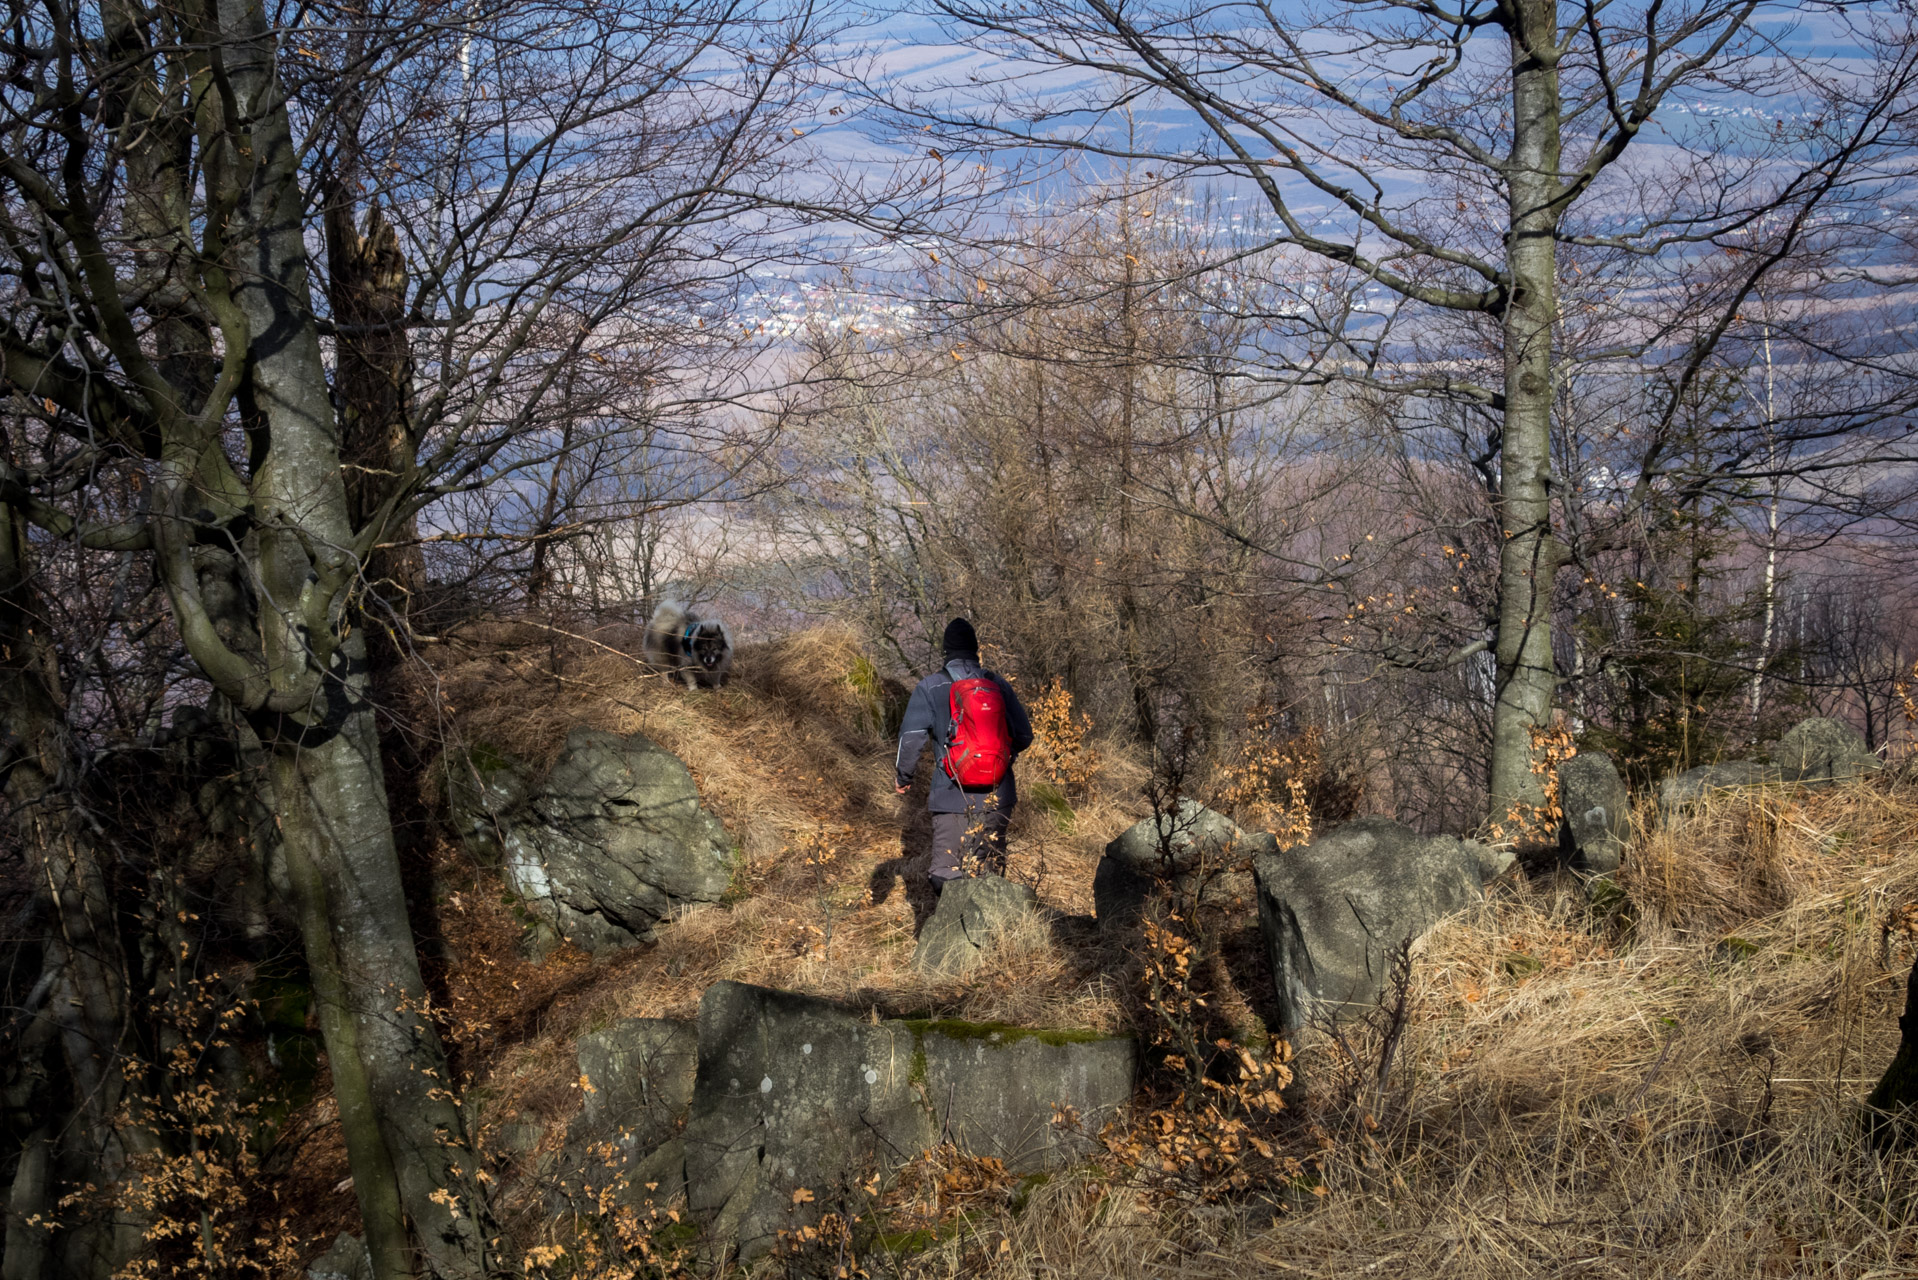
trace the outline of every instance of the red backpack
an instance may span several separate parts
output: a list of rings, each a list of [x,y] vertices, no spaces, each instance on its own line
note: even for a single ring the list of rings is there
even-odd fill
[[[994,680],[982,677],[960,680],[951,685],[949,698],[952,732],[942,765],[946,773],[964,788],[994,786],[1007,774],[1013,756],[1004,695]]]

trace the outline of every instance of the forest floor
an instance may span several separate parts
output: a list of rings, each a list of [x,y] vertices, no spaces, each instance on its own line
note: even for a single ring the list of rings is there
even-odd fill
[[[1075,1173],[1023,1184],[959,1163],[932,1170],[908,1250],[875,1246],[856,1260],[868,1273],[925,1276],[1773,1276],[1918,1277],[1918,1158],[1874,1153],[1859,1137],[1859,1104],[1889,1060],[1918,936],[1918,780],[1902,773],[1827,789],[1726,793],[1661,826],[1645,815],[1617,883],[1594,898],[1570,872],[1500,884],[1482,908],[1441,925],[1413,956],[1397,1015],[1294,1044],[1284,1111],[1250,1119],[1246,1145],[1192,1140],[1222,1112],[1159,1069],[1133,1134],[1107,1134],[1103,1157]],[[434,853],[432,910],[421,926],[436,963],[459,1075],[489,1145],[533,1122],[547,1135],[499,1166],[511,1201],[540,1205],[529,1171],[558,1143],[583,1097],[572,1042],[616,1017],[691,1017],[709,984],[729,978],[818,994],[878,1012],[1154,1033],[1162,1006],[1141,998],[1142,959],[1104,943],[1090,920],[1092,875],[1105,842],[1147,813],[1145,766],[1108,749],[1067,815],[1025,803],[1014,823],[1011,876],[1033,884],[1059,925],[1009,939],[996,961],[966,981],[930,982],[909,966],[915,929],[925,914],[923,801],[893,795],[884,691],[848,638],[826,631],[741,654],[733,683],[689,694],[640,667],[635,635],[601,631],[586,641],[522,624],[479,627],[427,650],[449,752],[484,746],[546,765],[577,726],[645,733],[682,758],[744,855],[730,901],[685,912],[652,945],[595,957],[565,948],[536,963],[521,953],[522,922],[496,876],[444,843]],[[1249,904],[1224,904],[1202,969],[1209,1024],[1256,1033],[1270,985]],[[308,1134],[281,1197],[312,1239],[354,1226],[345,1159],[323,1095],[300,1117]]]

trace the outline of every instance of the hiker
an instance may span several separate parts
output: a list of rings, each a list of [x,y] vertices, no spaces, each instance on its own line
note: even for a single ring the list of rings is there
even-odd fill
[[[948,881],[965,876],[967,854],[982,869],[1002,876],[1006,866],[1006,832],[1016,798],[1012,761],[1033,742],[1028,714],[1006,680],[980,666],[976,631],[966,619],[953,619],[944,630],[944,669],[924,678],[912,693],[901,727],[896,760],[897,793],[908,792],[929,739],[937,753],[928,800],[933,832],[933,853],[929,877],[936,892]]]

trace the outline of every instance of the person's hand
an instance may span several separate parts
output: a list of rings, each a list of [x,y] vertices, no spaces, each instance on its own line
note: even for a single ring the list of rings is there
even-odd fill
[[[907,793],[910,789],[910,784],[900,784],[896,786],[896,793],[902,795]]]

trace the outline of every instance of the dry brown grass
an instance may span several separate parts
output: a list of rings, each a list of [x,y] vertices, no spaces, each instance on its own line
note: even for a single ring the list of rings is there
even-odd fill
[[[570,1044],[582,1031],[622,1016],[693,1017],[705,988],[726,978],[809,992],[889,1014],[928,1013],[987,1021],[1118,1029],[1126,1013],[1112,974],[1118,959],[1093,945],[1063,945],[1052,930],[1023,931],[965,980],[930,980],[910,967],[917,926],[932,905],[923,885],[930,837],[921,789],[906,799],[892,793],[891,752],[854,641],[841,631],[809,632],[772,646],[744,648],[725,689],[687,693],[637,662],[638,631],[612,628],[578,638],[529,624],[488,623],[429,651],[438,695],[447,710],[448,756],[483,745],[546,767],[575,727],[644,733],[688,762],[703,798],[741,845],[743,856],[733,902],[688,910],[652,945],[594,959],[566,948],[536,965],[519,955],[520,925],[493,874],[472,867],[456,849],[441,850],[439,922],[449,952],[448,995],[463,1046],[459,1065],[488,1101],[487,1114],[559,1122],[579,1106]],[[1142,769],[1109,750],[1068,832],[1031,804],[1014,814],[1010,875],[1035,886],[1043,903],[1063,917],[1090,915],[1092,874],[1105,843],[1138,816]]]
[[[1716,796],[1662,829],[1646,813],[1616,890],[1593,905],[1571,877],[1518,886],[1431,934],[1418,950],[1394,1069],[1377,1079],[1377,1033],[1299,1045],[1296,1154],[1318,1157],[1319,1188],[1290,1187],[1278,1207],[1168,1199],[1117,1168],[1058,1177],[1000,1210],[983,1204],[928,1252],[867,1260],[877,1274],[1033,1276],[1918,1276],[1918,1161],[1867,1153],[1856,1138],[1856,1105],[1891,1055],[1918,898],[1918,779],[1907,775],[1819,792],[1766,791]],[[738,901],[686,913],[654,946],[596,959],[565,951],[536,967],[517,955],[518,926],[490,878],[446,851],[440,919],[453,957],[447,986],[470,1037],[461,1063],[490,1117],[563,1121],[578,1105],[570,1046],[580,1031],[618,1016],[692,1016],[707,985],[726,977],[812,992],[889,1013],[921,1011],[1032,1024],[1118,1027],[1127,1019],[1126,967],[1088,932],[1019,936],[971,980],[930,984],[910,968],[926,833],[923,819],[891,794],[888,743],[877,736],[849,637],[822,632],[742,654],[732,687],[693,695],[667,686],[624,655],[638,637],[601,633],[588,642],[498,625],[450,644],[434,658],[456,737],[548,762],[573,726],[645,732],[690,762],[703,794],[746,851]],[[1140,767],[1110,748],[1070,833],[1028,804],[1015,822],[1013,871],[1062,914],[1087,914],[1098,850],[1139,813]]]
[[[1857,1106],[1896,1047],[1896,1017],[1913,954],[1910,906],[1918,895],[1918,783],[1885,780],[1823,792],[1720,795],[1666,829],[1642,828],[1621,883],[1627,898],[1592,909],[1570,881],[1520,887],[1428,937],[1414,965],[1407,1022],[1392,1074],[1376,1081],[1377,1034],[1354,1036],[1357,1063],[1324,1038],[1302,1045],[1298,1064],[1312,1091],[1300,1108],[1301,1140],[1324,1134],[1324,1192],[1265,1221],[1241,1208],[1152,1203],[1121,1179],[1067,1179],[1044,1189],[1022,1215],[983,1222],[911,1265],[916,1276],[973,1274],[990,1259],[996,1276],[1209,1276],[1918,1276],[1918,1158],[1874,1155],[1859,1142]]]

